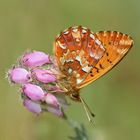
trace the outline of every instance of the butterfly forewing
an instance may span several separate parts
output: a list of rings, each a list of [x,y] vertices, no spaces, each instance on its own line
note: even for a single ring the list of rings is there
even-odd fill
[[[98,62],[94,68],[93,68],[91,73],[89,74],[88,75],[84,81],[78,85],[78,88],[81,88],[86,85],[94,81],[106,73],[110,70],[125,56],[132,46],[133,45],[133,41],[131,37],[125,34],[119,33],[121,32],[112,31],[108,31],[102,32],[102,31],[95,34],[102,43],[106,50],[104,54],[100,60]]]
[[[103,45],[100,41],[89,29],[79,26],[77,27],[72,27],[68,29],[63,32],[56,38],[55,45],[55,53],[61,72],[67,76],[71,83],[75,84],[75,87],[77,87],[77,85],[83,82],[90,72],[95,66],[104,54],[105,53],[105,49]]]

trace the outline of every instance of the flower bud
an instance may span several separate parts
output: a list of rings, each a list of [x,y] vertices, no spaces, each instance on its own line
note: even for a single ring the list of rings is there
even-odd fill
[[[53,113],[55,115],[59,116],[59,117],[63,116],[63,111],[62,113],[61,108],[57,108],[48,106],[47,107],[48,112]]]
[[[60,89],[60,87],[56,85],[48,85],[47,88],[48,90],[53,91],[59,91]]]
[[[48,91],[52,91],[56,93],[61,93],[66,92],[62,89],[61,89],[59,85],[48,85],[50,84],[46,85],[46,87]]]
[[[31,100],[27,99],[25,99],[23,103],[23,104],[29,111],[33,113],[40,114],[42,110],[40,105],[36,103]]]
[[[15,83],[18,84],[24,84],[28,82],[30,78],[30,74],[29,73],[26,69],[20,68],[15,68],[11,70],[9,70],[9,72],[10,80]]]
[[[47,63],[50,63],[49,55],[45,54],[44,52],[36,51],[34,52],[28,53],[24,55],[21,61],[22,62],[24,66],[31,67],[41,66]]]
[[[36,79],[37,80],[41,82],[46,83],[55,82],[56,81],[56,77],[54,76],[50,70],[49,70],[36,69],[32,70],[33,77],[34,76]]]
[[[23,93],[32,100],[34,101],[38,101],[43,99],[44,97],[44,92],[41,87],[38,86],[33,84],[25,84],[23,88]]]
[[[48,105],[55,107],[59,107],[59,103],[57,99],[53,94],[47,93],[45,96],[45,100]]]

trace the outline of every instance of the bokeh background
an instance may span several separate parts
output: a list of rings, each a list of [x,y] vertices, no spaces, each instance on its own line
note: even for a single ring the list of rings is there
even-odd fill
[[[82,104],[75,103],[69,100],[72,104],[66,112],[69,118],[84,124],[90,140],[140,140],[140,1],[138,0],[69,0],[0,0],[0,140],[48,140],[68,140],[67,136],[74,135],[74,130],[62,120],[50,114],[44,114],[38,117],[27,111],[22,105],[17,87],[11,86],[9,84],[5,78],[5,73],[22,53],[29,48],[36,50],[44,51],[52,54],[53,42],[56,35],[62,30],[74,25],[83,25],[95,31],[106,30],[117,30],[131,35],[136,43],[125,59],[110,72],[107,75],[82,89],[82,95],[92,109],[96,114],[94,121],[94,125],[91,125],[86,118],[85,113],[81,105]]]

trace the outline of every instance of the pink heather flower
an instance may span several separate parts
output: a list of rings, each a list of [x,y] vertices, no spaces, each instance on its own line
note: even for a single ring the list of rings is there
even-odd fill
[[[33,52],[25,54],[21,60],[21,61],[24,66],[31,67],[41,66],[47,63],[50,63],[49,55],[45,54],[44,52],[36,51],[34,52]]]
[[[22,91],[21,96],[23,100],[23,105],[30,111],[34,113],[39,114],[42,112],[49,112],[57,116],[61,117],[64,115],[62,109],[62,108],[66,108],[69,104],[67,102],[65,98],[65,94],[62,94],[66,92],[59,84],[57,80],[57,75],[60,75],[59,67],[57,65],[56,58],[52,56],[51,57],[43,52],[37,51],[36,52],[32,52],[24,54],[24,55],[20,60],[20,61],[15,69],[15,67],[10,70],[9,69],[8,75],[11,81],[16,84],[21,84],[22,88],[21,93]]]
[[[57,86],[49,85],[47,87],[48,90],[59,91],[61,89]]]
[[[61,107],[63,107],[65,109],[70,105],[67,101],[64,94],[58,93],[56,93],[55,96],[57,99]]]
[[[36,79],[37,80],[41,82],[46,83],[55,82],[56,81],[56,77],[54,76],[50,70],[37,69],[33,69],[35,70],[32,70],[33,75]]]
[[[44,97],[44,92],[41,87],[38,86],[33,84],[25,84],[23,87],[23,93],[32,100],[34,101],[38,101],[43,99]]]
[[[61,93],[59,92],[63,93],[65,91],[63,90],[57,85],[47,85],[46,87],[48,91],[52,91],[57,93]]]
[[[61,108],[57,108],[49,106],[47,106],[47,108],[48,112],[53,113],[55,115],[59,116],[59,117],[63,116],[63,111],[62,113]]]
[[[17,84],[24,84],[28,82],[30,78],[30,75],[28,71],[22,68],[14,68],[10,70],[9,71],[9,76],[11,81]]]
[[[30,111],[37,114],[40,114],[42,110],[40,105],[36,103],[31,100],[27,99],[24,99],[23,105]]]
[[[48,105],[55,107],[59,107],[59,103],[57,99],[53,94],[47,93],[45,96],[45,100]]]

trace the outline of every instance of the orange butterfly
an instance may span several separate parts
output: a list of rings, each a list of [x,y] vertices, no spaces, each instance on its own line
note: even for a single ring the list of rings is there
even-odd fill
[[[132,46],[133,45],[133,41],[131,37],[125,34],[119,32],[113,31],[102,31],[95,33],[94,34],[91,30],[81,26],[77,26],[75,27],[71,27],[62,32],[61,33],[56,39],[54,44],[55,46],[55,54],[57,61],[59,69],[63,76],[60,80],[60,85],[66,90],[66,94],[70,96],[73,100],[82,102],[86,111],[90,111],[91,115],[94,116],[93,115],[87,105],[84,101],[80,96],[79,91],[81,88],[94,81],[106,73],[110,70],[125,56]],[[90,121],[89,114],[88,116],[88,117]]]

